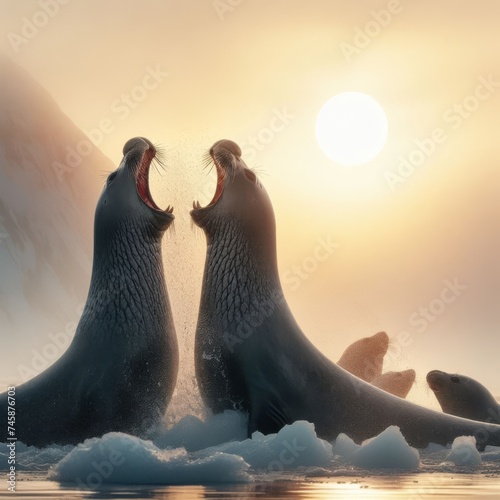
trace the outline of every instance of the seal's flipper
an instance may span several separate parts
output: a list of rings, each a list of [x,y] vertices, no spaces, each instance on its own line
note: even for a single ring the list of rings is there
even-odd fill
[[[258,400],[251,406],[251,410],[249,418],[249,424],[248,428],[249,438],[255,431],[259,431],[266,435],[276,433],[287,424],[293,423],[293,419],[287,415],[282,403],[274,400],[263,400],[261,395]]]

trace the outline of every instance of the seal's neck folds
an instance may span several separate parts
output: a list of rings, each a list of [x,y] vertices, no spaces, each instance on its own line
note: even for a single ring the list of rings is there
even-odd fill
[[[95,325],[92,329],[86,324],[86,331],[95,331],[98,336],[105,333],[104,328],[111,331],[110,324],[125,335],[141,337],[141,332],[149,330],[154,331],[153,325],[145,325],[145,318],[153,318],[157,322],[167,322],[169,314],[169,302],[164,277],[161,250],[161,237],[152,236],[148,228],[132,224],[127,224],[116,230],[106,238],[100,238],[95,242],[93,268],[89,294],[80,325],[90,318]]]
[[[242,227],[237,220],[227,221],[208,238],[208,243],[204,284],[202,292],[202,309],[216,311],[210,320],[219,319],[223,328],[229,328],[234,322],[239,323],[252,314],[262,316],[261,308],[266,306],[269,301],[274,301],[283,295],[277,269],[275,233],[250,235],[247,227]]]

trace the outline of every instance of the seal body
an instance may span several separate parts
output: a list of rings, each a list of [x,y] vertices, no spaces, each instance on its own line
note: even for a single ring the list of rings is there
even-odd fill
[[[401,398],[406,398],[415,381],[416,375],[415,371],[412,369],[401,371],[389,371],[384,373],[371,381],[372,385]]]
[[[429,442],[450,443],[456,437],[486,430],[488,444],[500,444],[500,426],[474,422],[424,408],[387,393],[354,376],[325,357],[305,336],[296,322],[284,298],[277,270],[275,218],[270,200],[263,186],[241,158],[241,149],[232,141],[223,140],[215,143],[209,152],[218,173],[217,189],[213,199],[205,208],[195,201],[191,214],[194,222],[203,229],[207,239],[207,252],[195,344],[195,366],[197,380],[204,403],[214,412],[237,408],[249,414],[248,432],[274,433],[284,426],[300,419],[314,423],[318,436],[331,441],[342,431],[358,442],[378,434],[390,425],[397,425],[411,445],[426,446]]]
[[[445,413],[475,420],[498,423],[500,424],[500,405],[494,397],[486,387],[477,381],[467,376],[456,374],[451,374],[441,371],[435,370],[427,373],[427,381],[429,386],[434,393],[442,409]]]
[[[370,337],[360,339],[353,343],[346,349],[337,363],[341,367],[365,381],[371,382],[376,378],[382,375],[384,357],[387,352],[389,345],[389,338],[386,332],[379,332]]]
[[[87,300],[72,343],[62,357],[44,372],[16,389],[16,437],[21,442],[39,447],[55,444],[74,444],[113,431],[142,435],[162,418],[174,390],[178,368],[178,346],[163,271],[161,243],[164,232],[173,220],[172,209],[160,210],[153,201],[148,188],[149,167],[156,154],[155,148],[147,139],[137,138],[128,141],[124,148],[124,157],[118,169],[110,175],[97,205],[94,226],[94,252],[92,276]],[[7,413],[5,393],[0,398],[0,409],[2,423]],[[7,427],[2,424],[2,438]]]

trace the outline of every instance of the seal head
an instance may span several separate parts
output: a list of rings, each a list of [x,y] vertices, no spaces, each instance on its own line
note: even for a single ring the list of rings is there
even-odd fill
[[[114,228],[118,228],[128,224],[132,219],[161,233],[165,231],[174,219],[172,206],[162,211],[154,201],[149,188],[149,172],[152,161],[156,158],[157,152],[155,147],[148,139],[139,137],[131,139],[123,146],[123,158],[118,168],[108,176],[105,187],[97,205],[95,221],[95,230],[103,228],[109,233]]]
[[[401,371],[388,371],[371,381],[372,385],[401,398],[406,398],[415,381],[416,371],[412,369]]]
[[[386,355],[389,345],[389,338],[386,332],[379,332],[369,337],[360,339],[352,344],[346,349],[337,363],[341,367],[365,381],[371,382],[376,378],[382,375],[384,355]]]
[[[467,376],[456,374],[450,374],[439,370],[435,370],[428,373],[426,378],[429,386],[434,393],[443,411],[449,414],[480,421],[500,423],[499,404],[487,388],[477,381]]]

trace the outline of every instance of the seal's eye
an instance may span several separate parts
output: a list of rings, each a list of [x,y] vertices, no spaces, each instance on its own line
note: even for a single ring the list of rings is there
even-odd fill
[[[451,379],[451,381],[455,383],[459,383],[460,381],[459,377],[455,376],[452,376]]]
[[[107,181],[108,184],[112,182],[115,178],[117,174],[116,170],[115,172],[111,173],[108,178]]]

